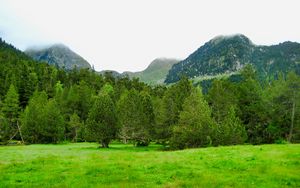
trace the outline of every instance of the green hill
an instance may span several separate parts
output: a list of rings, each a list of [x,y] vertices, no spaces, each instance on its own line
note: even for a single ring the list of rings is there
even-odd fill
[[[179,62],[179,60],[175,59],[162,58],[158,58],[158,59],[153,60],[150,64],[145,70],[138,72],[124,72],[123,75],[127,75],[131,78],[136,77],[140,79],[140,81],[147,83],[152,85],[163,84],[164,80],[165,80],[166,76],[173,65]]]
[[[38,61],[44,61],[52,65],[54,65],[69,70],[75,67],[75,66],[80,69],[81,68],[91,68],[90,64],[87,61],[77,54],[64,45],[60,44],[56,44],[49,47],[44,48],[26,49],[25,53],[30,56],[34,59]]]
[[[191,78],[214,76],[222,74],[231,74],[239,70],[247,64],[252,64],[256,69],[260,77],[265,77],[279,72],[280,71],[284,73],[294,69],[298,73],[300,73],[300,44],[295,42],[286,42],[270,46],[261,46],[253,44],[246,36],[239,34],[238,35],[226,36],[219,36],[206,43],[184,60],[173,66],[170,70],[166,78],[165,82],[170,83],[178,81],[181,75],[185,75]]]

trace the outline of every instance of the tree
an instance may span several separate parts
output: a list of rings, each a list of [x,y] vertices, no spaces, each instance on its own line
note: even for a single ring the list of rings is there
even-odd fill
[[[300,141],[300,131],[299,133],[300,125],[300,91],[299,93],[300,87],[300,78],[295,73],[291,72],[287,75],[286,79],[281,75],[278,79],[273,81],[272,83],[266,90],[267,95],[266,96],[268,107],[270,109],[269,116],[270,121],[267,129],[271,142],[284,139],[289,142],[294,141]]]
[[[148,104],[146,104],[148,99],[145,98],[145,102],[139,92],[133,89],[124,93],[121,97],[117,104],[118,113],[120,125],[121,125],[120,136],[126,144],[128,140],[133,140],[136,146],[145,146],[149,144],[150,140],[150,135],[149,128],[152,125],[146,125],[151,123],[150,116],[153,116],[150,112],[148,114],[146,107]],[[152,109],[147,109],[150,111]],[[144,103],[146,106],[143,106]]]
[[[42,119],[43,128],[41,131],[43,137],[42,138],[42,142],[47,143],[57,143],[63,140],[64,136],[65,126],[65,122],[63,117],[60,111],[57,103],[54,99],[50,99],[44,109],[42,115],[41,119]]]
[[[173,126],[177,124],[179,119],[179,115],[183,108],[183,104],[186,99],[190,94],[192,89],[192,85],[190,81],[186,77],[182,77],[179,82],[171,86],[165,93],[162,104],[163,106],[162,112],[163,124],[161,127],[160,132],[163,137],[162,140],[164,143],[168,141],[172,135],[172,132]]]
[[[223,121],[218,124],[218,128],[216,129],[213,144],[216,145],[226,145],[239,144],[243,144],[247,138],[247,134],[245,128],[240,119],[236,116],[235,111],[235,107],[231,106],[228,111],[226,116]]]
[[[213,81],[212,86],[209,90],[208,93],[208,101],[212,109],[213,116],[216,120],[218,124],[219,123],[224,120],[231,106],[237,106],[238,101],[238,97],[234,87],[232,83],[231,83],[227,80],[219,80],[217,79]]]
[[[7,143],[5,142],[9,140],[9,136],[11,136],[7,133],[9,133],[9,127],[8,123],[6,119],[2,113],[0,110],[0,146],[2,142],[3,143]]]
[[[79,116],[75,113],[73,113],[70,118],[70,120],[68,124],[72,131],[72,140],[73,142],[77,142],[78,140],[79,131],[82,130],[83,126],[83,123],[81,121]]]
[[[57,102],[53,99],[47,100],[47,94],[44,92],[38,93],[40,92],[35,92],[33,96],[25,110],[21,116],[22,132],[24,136],[25,141],[29,143],[56,143],[60,142],[63,138],[65,128],[65,124],[64,119],[58,107]]]
[[[4,134],[9,135],[10,138],[14,137],[18,132],[18,124],[17,124],[20,107],[19,106],[19,96],[14,86],[15,85],[10,85],[9,89],[5,97],[3,104],[2,111],[4,116],[7,121],[9,127],[5,130],[8,132]]]
[[[255,73],[254,69],[250,66],[246,66],[246,67],[242,72],[242,76],[243,80],[239,83],[237,88],[238,94],[238,105],[240,109],[241,114],[240,112],[239,116],[246,128],[247,133],[248,137],[248,142],[255,144],[267,143],[266,130],[268,125],[267,116],[268,110],[264,100],[263,99],[263,91],[261,86],[259,82],[256,78],[254,73]]]
[[[183,105],[183,110],[180,114],[178,125],[175,126],[173,130],[173,135],[170,141],[170,145],[172,148],[179,149],[194,147],[200,147],[207,146],[212,144],[213,134],[214,129],[216,129],[216,124],[214,120],[211,115],[211,110],[204,98],[200,89],[198,88],[194,88],[190,96],[186,98],[186,99]]]
[[[42,133],[44,125],[43,118],[44,109],[47,104],[47,95],[45,92],[41,92],[35,91],[33,95],[23,113],[21,113],[20,120],[22,126],[21,128],[24,138],[24,140],[28,143],[42,143],[43,135]]]
[[[95,140],[101,144],[103,148],[108,148],[109,146],[110,141],[114,138],[115,138],[117,131],[117,119],[116,115],[115,106],[112,100],[108,94],[106,93],[100,93],[100,95],[96,97],[93,105],[89,112],[86,125],[87,127],[87,131],[90,138]]]
[[[299,109],[298,105],[300,105],[299,103],[300,97],[300,77],[295,74],[294,72],[290,72],[287,76],[287,89],[286,93],[290,104],[290,110],[291,114],[290,117],[291,121],[289,129],[289,132],[287,140],[290,142],[291,142],[293,136],[293,132],[295,127],[295,121],[296,123],[298,119],[299,121],[299,116],[300,114],[298,110],[296,109]]]

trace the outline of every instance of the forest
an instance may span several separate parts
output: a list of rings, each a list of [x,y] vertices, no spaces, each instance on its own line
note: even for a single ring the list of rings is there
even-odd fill
[[[184,76],[175,84],[169,85],[150,86],[136,79],[130,79],[126,77],[115,77],[109,73],[102,75],[93,70],[87,69],[74,69],[68,71],[33,60],[17,49],[1,40],[0,46],[0,144],[7,144],[13,141],[27,144],[73,142],[97,142],[102,147],[108,148],[113,139],[136,146],[148,146],[150,142],[161,144],[167,149],[175,150],[179,149],[228,145],[280,143],[290,142],[295,143],[300,141],[300,76],[293,72],[286,74],[280,73],[270,76],[264,80],[259,79],[254,68],[248,64],[240,72],[241,77],[240,81],[232,81],[227,78],[214,79],[208,91],[203,93],[201,88]]]

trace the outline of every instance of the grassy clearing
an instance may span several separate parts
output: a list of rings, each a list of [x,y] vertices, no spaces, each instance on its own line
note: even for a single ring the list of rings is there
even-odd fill
[[[159,145],[153,145],[143,148],[135,148],[130,145],[112,144],[110,149],[98,149],[96,144],[92,143],[79,143],[77,144],[50,145],[8,146],[0,147],[0,187],[259,187],[300,187],[300,144],[281,145],[243,146],[221,147],[212,148],[192,149],[180,151],[161,151]]]

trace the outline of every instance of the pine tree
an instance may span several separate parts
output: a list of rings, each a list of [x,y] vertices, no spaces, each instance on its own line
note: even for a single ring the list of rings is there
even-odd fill
[[[224,119],[228,112],[231,106],[237,106],[238,98],[232,83],[231,83],[227,80],[214,80],[211,87],[208,92],[208,101],[212,109],[213,116],[216,120],[218,124],[219,123],[224,120]]]
[[[9,135],[10,138],[14,137],[18,132],[18,126],[17,124],[20,107],[19,106],[19,96],[14,86],[15,85],[10,85],[9,89],[6,95],[2,107],[3,105],[2,110],[3,114],[8,123],[8,126],[6,135]]]
[[[47,100],[47,94],[44,92],[38,93],[40,92],[35,92],[24,112],[21,116],[22,132],[24,136],[25,141],[29,143],[57,143],[63,140],[63,137],[65,128],[65,124],[63,116],[61,113],[57,103],[54,99]]]
[[[43,123],[43,117],[44,109],[47,104],[47,94],[44,92],[39,92],[35,91],[26,108],[20,117],[21,127],[22,132],[24,137],[24,140],[28,143],[41,143],[43,138],[42,130],[45,125],[41,123]]]
[[[218,129],[217,127],[216,132],[213,143],[215,145],[226,145],[239,144],[243,144],[247,138],[247,134],[245,128],[240,119],[236,116],[234,107],[232,106],[231,106],[224,120],[218,124]]]
[[[149,144],[150,140],[150,135],[148,126],[152,126],[146,124],[151,124],[150,116],[152,115],[146,113],[146,109],[143,105],[143,100],[139,92],[133,89],[123,94],[118,102],[117,107],[118,111],[119,121],[121,125],[120,136],[124,141],[125,143],[129,140],[132,140],[136,146],[145,146]]]
[[[75,113],[73,113],[70,118],[69,125],[69,126],[72,130],[72,140],[73,142],[77,142],[78,141],[78,137],[83,128],[83,123],[81,121],[79,116]]]
[[[116,115],[115,106],[112,100],[108,94],[106,93],[101,93],[100,95],[96,97],[93,105],[89,112],[86,125],[87,127],[87,132],[90,138],[100,143],[101,143],[102,147],[107,148],[109,147],[109,144],[112,139],[115,138],[117,131],[117,119]]]
[[[189,97],[187,97],[183,105],[183,110],[180,114],[178,125],[174,127],[173,134],[170,143],[171,147],[178,149],[181,149],[191,147],[201,147],[210,145],[212,141],[213,134],[213,130],[216,129],[216,124],[214,120],[211,115],[211,110],[204,98],[200,89],[195,87]]]
[[[1,111],[0,112],[0,146],[3,142],[4,145],[9,139],[9,125],[6,119]]]
[[[57,103],[54,99],[50,99],[42,112],[42,118],[41,116],[42,122],[41,121],[42,125],[43,126],[41,130],[42,136],[42,142],[47,143],[57,143],[63,140],[64,139],[65,123],[64,119],[60,111]]]

